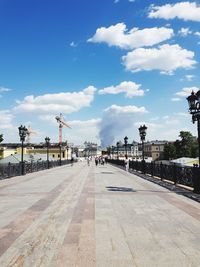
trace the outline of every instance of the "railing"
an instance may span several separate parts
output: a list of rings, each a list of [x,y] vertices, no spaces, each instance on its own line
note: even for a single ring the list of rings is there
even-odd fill
[[[195,194],[196,193],[200,193],[200,170],[198,166],[190,167],[186,167],[177,166],[176,164],[172,164],[166,165],[168,164],[157,163],[153,162],[149,163],[141,161],[135,161],[129,160],[129,169],[132,170],[145,174],[158,177],[162,180],[167,180],[171,181],[175,184],[180,184],[195,188],[194,189]],[[109,162],[116,165],[124,166],[124,160],[120,160],[108,159],[108,163]]]
[[[4,164],[0,165],[0,179],[4,179],[12,177],[21,175],[22,173],[22,166],[21,162],[13,164],[13,163]],[[36,162],[33,162],[29,163],[25,162],[24,165],[24,174],[29,173],[36,172],[42,170],[48,169],[48,162],[46,161],[40,161]],[[49,168],[53,168],[59,166],[60,166],[60,160],[56,161],[49,161]],[[61,164],[64,165],[69,164],[72,162],[69,160],[62,160]]]

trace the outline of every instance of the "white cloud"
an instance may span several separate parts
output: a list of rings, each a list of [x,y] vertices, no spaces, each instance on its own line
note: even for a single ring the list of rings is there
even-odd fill
[[[187,2],[189,1],[185,2],[181,2],[174,4],[166,4],[162,6],[156,6],[152,5],[150,8],[149,18],[160,18],[168,20],[168,19],[172,19],[176,18],[181,19],[187,21],[189,20],[194,21],[200,21],[200,7],[197,3],[193,2]]]
[[[192,90],[194,92],[198,92],[196,91],[200,90],[200,88],[196,87],[184,87],[186,88],[181,88],[183,89],[175,94],[178,96],[183,97],[187,97],[191,94]]]
[[[89,128],[87,127],[92,127],[96,126],[100,123],[101,119],[99,118],[97,119],[92,119],[83,121],[79,120],[69,121],[69,124],[72,126],[85,127]]]
[[[73,143],[78,144],[82,144],[86,141],[95,142],[95,143],[99,143],[99,124],[101,121],[101,119],[99,118],[94,118],[96,119],[82,120],[77,120],[69,121],[69,125],[73,128],[70,129],[70,141],[71,139]]]
[[[195,32],[195,35],[199,37],[200,37],[200,32]]]
[[[13,116],[9,110],[0,110],[0,119],[1,123],[0,125],[0,129],[13,129],[12,120],[14,116]]]
[[[180,113],[175,113],[171,115],[167,115],[162,117],[156,117],[154,123],[149,122],[149,120],[147,121],[136,121],[135,124],[135,128],[137,128],[141,125],[145,124],[147,127],[147,133],[146,140],[169,140],[174,141],[179,138],[178,137],[181,130],[188,131],[189,131],[193,134],[196,135],[196,129],[191,122],[191,115],[188,113],[178,112]],[[133,133],[134,129],[132,129]]]
[[[120,0],[114,0],[114,3],[116,3],[120,2]],[[135,2],[135,0],[127,0],[130,2]]]
[[[0,87],[0,93],[5,92],[11,91],[12,89],[4,87]]]
[[[76,43],[72,41],[70,44],[71,47],[77,47],[77,44]]]
[[[143,96],[144,94],[144,90],[140,89],[141,85],[142,84],[136,84],[135,82],[129,81],[125,81],[123,82],[122,82],[118,85],[117,86],[113,86],[107,87],[98,91],[99,94],[114,94],[125,93],[126,97],[128,97],[130,98],[134,96]]]
[[[187,81],[192,81],[193,80],[195,76],[193,75],[186,75],[185,77]]]
[[[123,23],[118,23],[107,28],[103,27],[97,29],[95,34],[92,38],[88,39],[89,42],[100,43],[104,42],[108,44],[110,46],[116,46],[125,49],[131,49],[146,46],[151,46],[159,43],[169,39],[174,35],[173,30],[168,28],[163,27],[159,28],[157,27],[151,28],[147,28],[140,30],[137,28],[132,28],[129,32],[127,29],[125,24]]]
[[[79,92],[65,92],[53,94],[47,94],[34,97],[33,95],[26,96],[23,101],[17,101],[17,105],[14,109],[14,111],[24,112],[45,113],[56,114],[60,112],[66,113],[70,113],[75,112],[80,110],[81,108],[90,106],[91,102],[93,101],[94,95],[96,88],[92,86],[90,86],[85,89]]]
[[[158,116],[150,118],[151,121],[158,121],[160,117]]]
[[[142,107],[132,106],[134,105],[130,106],[131,105],[127,106],[124,106],[112,105],[104,110],[107,112],[112,112],[110,113],[114,112],[116,114],[126,114],[141,113],[145,113],[149,112],[144,108],[146,107]]]
[[[126,69],[132,72],[136,72],[144,70],[146,71],[155,70],[159,70],[163,73],[168,74],[173,74],[174,71],[179,68],[189,69],[193,67],[196,62],[193,58],[194,58],[194,52],[181,48],[178,44],[172,45],[165,44],[157,48],[148,48],[150,49],[140,48],[136,49],[131,52],[127,53],[127,55],[122,57],[123,64],[125,65]]]
[[[178,98],[171,98],[171,101],[176,102],[180,101],[182,99]]]
[[[181,36],[185,37],[189,35],[190,34],[192,34],[192,31],[188,28],[181,28],[178,32]]]

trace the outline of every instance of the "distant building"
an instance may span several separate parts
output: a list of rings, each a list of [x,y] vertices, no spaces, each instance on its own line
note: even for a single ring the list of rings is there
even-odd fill
[[[98,143],[89,142],[84,142],[84,148],[82,152],[82,156],[85,157],[92,156],[96,156],[100,154],[99,152],[99,148],[97,144]]]
[[[144,143],[144,153],[145,157],[152,157],[152,159],[153,161],[158,160],[162,160],[164,157],[164,146],[169,142],[167,141],[162,141],[156,140],[154,141],[149,141]],[[141,148],[141,144],[140,146],[140,150],[142,150]]]
[[[58,145],[60,144],[51,144],[49,147],[49,157],[54,160],[59,160],[61,157],[61,160],[71,159],[72,156],[74,152],[72,147],[64,145],[60,146]],[[0,159],[3,159],[11,155],[13,158],[22,153],[22,149],[20,144],[1,144],[0,151]],[[24,152],[24,157],[26,157],[26,155],[33,155],[36,157],[35,155],[44,155],[44,157],[42,157],[42,159],[46,157],[47,152],[47,148],[45,144],[36,144],[32,146],[26,145],[25,143]]]
[[[14,148],[9,147],[11,148],[8,147],[0,147],[0,159],[6,158],[7,157],[11,155],[11,154],[15,154],[16,153],[16,149]]]

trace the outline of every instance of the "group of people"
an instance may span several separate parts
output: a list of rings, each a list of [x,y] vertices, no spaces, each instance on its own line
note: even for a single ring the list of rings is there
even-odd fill
[[[97,157],[96,155],[95,160],[95,164],[97,167],[99,163],[99,165],[105,165],[103,164],[107,163],[106,158],[105,158],[101,156]],[[129,170],[129,161],[127,157],[126,157],[124,161],[124,166],[126,171],[128,172]],[[92,157],[90,156],[87,157],[87,163],[89,167],[90,165],[90,161],[92,161]],[[73,165],[73,162],[72,163]]]
[[[100,156],[101,157],[95,157],[95,163],[97,167],[98,165],[99,164],[104,165],[106,162],[105,158]]]
[[[106,159],[103,157],[102,156],[98,157],[96,155],[95,160],[96,167],[98,164],[103,165],[106,163]],[[92,161],[92,157],[90,156],[88,156],[87,159],[87,165],[90,166],[90,162]]]

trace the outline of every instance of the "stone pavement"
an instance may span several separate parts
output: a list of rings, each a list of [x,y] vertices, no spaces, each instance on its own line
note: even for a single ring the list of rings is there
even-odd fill
[[[200,204],[190,199],[141,178],[135,175],[110,165],[96,166],[92,162],[91,166],[87,166],[86,162],[79,162],[72,167],[68,165],[23,176],[0,181],[0,267],[40,267],[69,267],[73,266],[82,267],[130,267],[174,267],[178,266],[183,267],[200,266]]]

